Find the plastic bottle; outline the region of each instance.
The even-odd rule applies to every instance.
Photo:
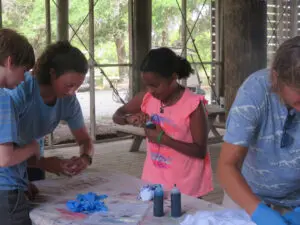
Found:
[[[164,193],[163,189],[161,185],[158,185],[155,190],[154,192],[153,205],[153,215],[156,217],[160,217],[164,216]]]
[[[147,127],[145,128],[152,129],[156,129],[156,125],[151,121],[147,121],[145,125]]]
[[[176,186],[176,183],[171,191],[171,216],[174,217],[180,217],[182,213],[181,210],[181,194],[179,190]]]

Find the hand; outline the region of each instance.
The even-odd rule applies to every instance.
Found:
[[[57,157],[48,157],[40,160],[39,165],[40,165],[39,167],[44,170],[50,173],[53,173],[57,175],[64,174],[65,174],[64,167],[64,165],[69,161],[65,159],[61,159]]]
[[[147,121],[149,120],[149,115],[148,115],[144,113],[138,113],[136,114],[127,116],[126,118],[126,122],[129,124],[136,126],[143,126],[146,122]]]
[[[262,203],[259,203],[257,207],[253,213],[251,217],[254,222],[258,225],[288,225],[280,214],[269,207]]]
[[[154,125],[156,125],[155,129],[151,129],[147,128],[144,129],[145,131],[146,136],[150,142],[157,143],[158,143],[158,137],[163,130],[160,125],[156,124]],[[163,136],[167,134],[163,134],[162,136]]]
[[[64,165],[64,172],[69,175],[73,176],[78,174],[80,173],[88,167],[89,163],[88,159],[84,157],[73,157],[65,164]]]
[[[39,192],[38,188],[32,183],[30,182],[28,185],[28,189],[25,193],[27,196],[29,200],[34,200],[35,197]]]
[[[298,207],[294,209],[294,211],[289,212],[285,213],[283,217],[284,217],[286,221],[288,221],[290,225],[300,225],[300,207]]]

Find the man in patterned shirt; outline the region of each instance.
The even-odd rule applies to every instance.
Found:
[[[269,225],[300,224],[300,215],[295,208],[300,206],[300,79],[300,35],[284,42],[277,51],[271,68],[258,71],[248,77],[240,88],[228,116],[225,135],[217,171],[220,182],[226,192],[223,203],[225,207],[229,207],[229,203],[233,203],[247,211],[257,225]],[[284,215],[279,214],[292,210]]]
[[[20,147],[16,146],[17,140],[17,117],[13,103],[9,95],[5,92],[3,88],[7,88],[11,89],[15,87],[24,80],[24,72],[32,68],[35,62],[34,52],[32,47],[25,37],[10,29],[0,29],[0,203],[0,211],[1,225],[27,225],[31,224],[29,217],[29,208],[26,202],[24,193],[18,190],[14,177],[18,176],[19,165],[33,155],[39,156],[39,145],[35,140],[30,144]]]

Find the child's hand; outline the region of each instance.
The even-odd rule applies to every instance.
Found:
[[[64,173],[71,176],[77,175],[87,168],[89,164],[87,160],[85,158],[81,157],[75,157],[75,156],[73,157],[67,161],[66,162],[63,166],[64,168]]]
[[[50,157],[44,158],[39,162],[41,166],[40,165],[41,169],[42,169],[50,173],[55,173],[53,174],[59,175],[64,172],[63,164],[64,164],[66,160],[64,159],[58,158],[60,157],[52,156],[54,157]]]
[[[162,136],[167,134],[162,134],[160,133],[164,131],[163,130],[160,125],[156,124],[154,125],[156,125],[155,129],[153,129],[145,128],[145,132],[146,136],[150,142],[161,144],[162,142]],[[158,140],[159,138],[160,135],[160,141]]]
[[[28,187],[28,189],[25,193],[27,196],[29,200],[34,200],[35,197],[39,192],[38,188],[33,184],[34,183],[29,182]]]
[[[147,114],[143,113],[140,113],[136,114],[127,116],[126,120],[128,124],[130,124],[136,126],[142,126],[149,120],[149,116]]]

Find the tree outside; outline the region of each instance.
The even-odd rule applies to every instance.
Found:
[[[95,60],[100,64],[117,64],[129,63],[129,57],[128,18],[128,0],[95,0]],[[40,55],[46,45],[46,40],[45,11],[44,0],[3,0],[3,26],[15,29],[27,36],[34,47],[36,55]],[[152,37],[152,43],[153,47],[164,46],[181,49],[182,48],[180,39],[181,31],[181,13],[178,7],[176,0],[153,0],[153,17],[152,24],[153,28]],[[187,0],[187,23],[190,29],[193,27],[199,13],[201,11],[199,19],[194,28],[192,36],[201,55],[203,61],[211,61],[210,6],[210,0]],[[89,57],[87,49],[89,40],[88,33],[88,0],[69,0],[69,22],[73,28],[69,28],[69,36],[73,44],[81,49]],[[120,81],[127,80],[129,69],[126,67],[115,67],[107,69],[109,77],[120,77]],[[56,0],[51,1],[51,15],[52,41],[56,41]],[[195,52],[194,46],[189,38],[188,48]],[[199,61],[195,54],[192,60],[190,56],[187,57],[191,61]],[[103,79],[97,79],[98,86]],[[77,36],[73,33],[78,29]],[[98,72],[96,75],[101,76]],[[179,4],[182,2],[178,0]]]

